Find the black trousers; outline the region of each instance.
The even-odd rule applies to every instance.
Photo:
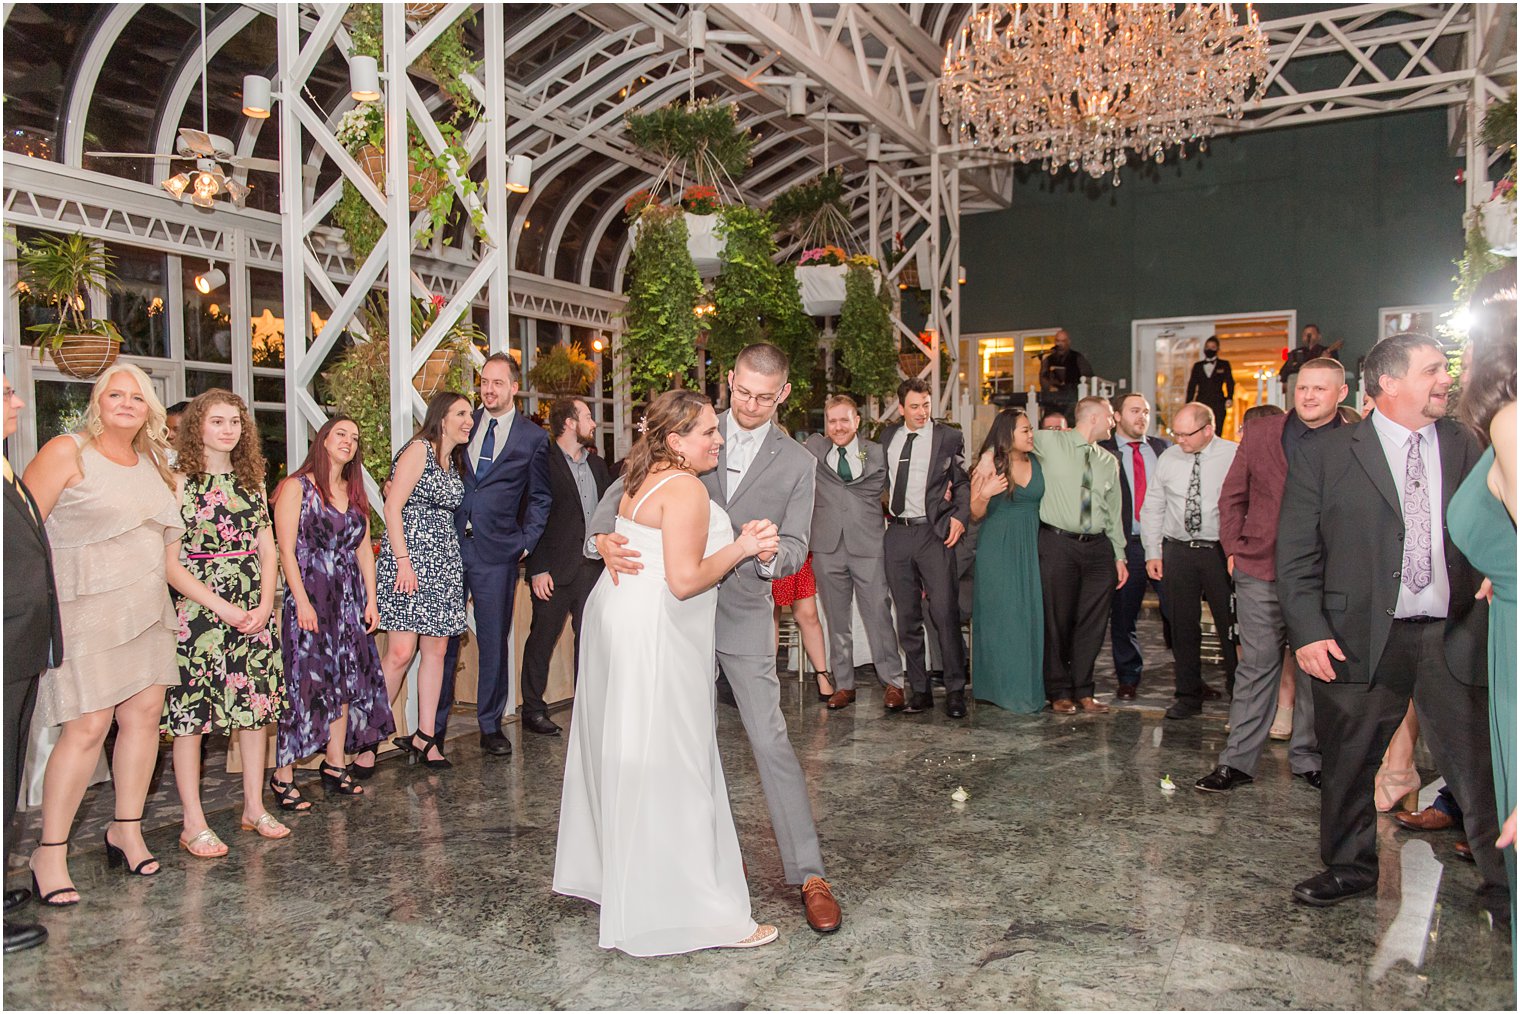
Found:
[[[1481,877],[1480,900],[1486,909],[1509,911],[1506,863],[1494,844],[1498,831],[1491,763],[1487,688],[1464,685],[1452,676],[1444,658],[1444,622],[1415,623],[1395,620],[1371,684],[1312,681],[1316,728],[1323,761],[1320,828],[1321,858],[1326,867],[1345,877],[1370,882],[1378,879],[1374,779],[1389,742],[1403,719],[1412,695],[1422,727],[1422,737],[1461,809],[1462,822]]]
[[[1143,662],[1137,631],[1137,623],[1147,586],[1155,587],[1158,595],[1166,638],[1170,642],[1169,612],[1167,598],[1162,583],[1151,580],[1145,571],[1145,553],[1139,535],[1130,535],[1127,542],[1126,560],[1129,573],[1125,584],[1115,592],[1111,614],[1111,636],[1112,652],[1117,681],[1121,685],[1139,685],[1143,674]]]
[[[963,691],[967,682],[966,650],[960,628],[959,585],[955,554],[929,524],[912,526],[888,525],[884,538],[886,576],[896,610],[899,642],[906,657],[906,676],[909,687],[918,694],[930,692],[926,667],[923,613],[925,602],[939,641],[946,691]]]
[[[31,720],[35,704],[39,679],[35,678],[22,682],[9,683],[4,686],[3,695],[4,726],[3,733],[4,848],[7,855],[14,840],[13,822],[18,805],[21,782],[25,766]]]
[[[552,655],[568,617],[572,621],[575,639],[575,660],[577,674],[580,645],[581,623],[586,601],[604,569],[600,561],[588,561],[576,568],[574,579],[567,584],[556,584],[550,597],[545,601],[533,595],[531,626],[524,647],[521,688],[523,716],[548,714],[544,699]]]
[[[1094,695],[1093,665],[1102,646],[1117,578],[1114,550],[1106,535],[1101,534],[1080,539],[1041,526],[1037,537],[1044,609],[1044,680],[1048,700],[1076,700]]]
[[[1201,708],[1203,683],[1201,672],[1201,630],[1202,600],[1207,600],[1219,637],[1228,681],[1232,684],[1237,662],[1237,650],[1231,636],[1234,620],[1231,600],[1232,586],[1224,553],[1218,544],[1193,548],[1187,543],[1166,538],[1162,549],[1163,583],[1171,617],[1176,683],[1175,698]]]

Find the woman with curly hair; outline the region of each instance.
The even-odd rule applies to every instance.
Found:
[[[243,766],[242,829],[272,840],[287,837],[291,831],[265,810],[262,785],[266,746],[264,730],[284,709],[283,671],[274,612],[277,553],[264,486],[266,466],[255,427],[243,399],[224,389],[209,389],[190,402],[178,429],[177,462],[180,514],[186,527],[180,544],[166,562],[167,577],[176,594],[178,654],[181,683],[166,693],[161,729],[174,738],[172,765],[183,811],[182,848],[197,858],[223,857],[229,849],[208,824],[201,803],[201,740],[205,734],[237,735]]]
[[[44,774],[41,841],[30,860],[35,897],[43,904],[66,907],[80,901],[67,869],[67,847],[75,816],[113,721],[118,726],[113,755],[114,818],[103,835],[108,864],[142,876],[155,875],[161,867],[144,842],[140,824],[158,752],[158,729],[166,687],[181,682],[175,654],[175,615],[166,584],[166,555],[177,552],[183,527],[167,460],[165,412],[147,375],[133,364],[116,363],[95,380],[81,430],[49,440],[29,465],[23,478],[43,518],[53,553],[64,644],[64,661],[40,680],[36,721],[46,726],[64,726]]]

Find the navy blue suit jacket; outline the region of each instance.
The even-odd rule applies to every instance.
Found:
[[[1133,495],[1129,482],[1128,473],[1124,470],[1122,458],[1120,462],[1121,498],[1123,515],[1126,520],[1126,533],[1134,532],[1129,538],[1139,538],[1138,522],[1135,518]],[[1172,443],[1163,438],[1147,435],[1144,439],[1158,458]],[[1097,445],[1116,457],[1120,457],[1119,446],[1117,436],[1111,436]]]
[[[532,552],[545,528],[552,503],[549,469],[549,438],[544,430],[520,411],[515,416],[504,447],[497,447],[494,462],[482,480],[477,478],[466,454],[464,477],[464,497],[455,514],[456,530],[463,536],[467,524],[472,528],[476,559],[489,564],[516,564],[525,552]],[[482,426],[483,408],[474,413],[475,426]]]

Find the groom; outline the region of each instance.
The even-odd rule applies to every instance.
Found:
[[[796,574],[805,562],[813,510],[816,459],[771,423],[778,407],[789,394],[789,359],[781,349],[769,344],[753,344],[742,350],[728,376],[731,409],[718,418],[724,441],[716,469],[701,477],[713,501],[726,509],[736,533],[753,520],[774,520],[781,536],[778,553],[742,563],[721,582],[717,599],[716,638],[718,662],[731,687],[755,756],[788,884],[801,884],[805,914],[810,927],[821,934],[835,932],[842,922],[841,910],[824,876],[823,861],[801,768],[789,740],[780,707],[771,579]],[[614,576],[641,570],[637,552],[623,550],[627,538],[611,533],[623,487],[620,479],[605,494],[589,527],[587,554],[599,553]]]

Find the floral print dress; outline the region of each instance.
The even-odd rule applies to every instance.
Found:
[[[208,609],[175,592],[178,656],[181,684],[167,689],[161,729],[171,735],[229,734],[238,730],[259,728],[277,719],[286,706],[281,655],[274,612],[264,627],[252,636],[239,633]],[[257,607],[263,580],[276,580],[275,575],[262,575],[258,551],[258,532],[272,524],[263,490],[249,490],[231,473],[187,476],[180,507],[185,529],[181,542],[181,561],[190,574],[220,596],[246,610]]]

